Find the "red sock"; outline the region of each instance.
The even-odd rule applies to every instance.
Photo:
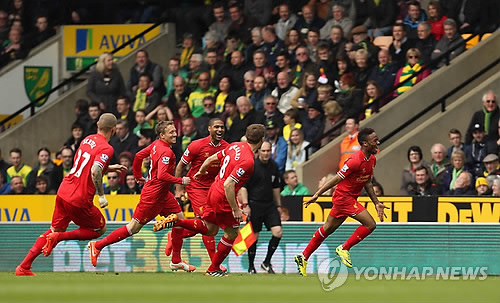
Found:
[[[81,227],[77,229],[69,232],[63,232],[59,233],[58,237],[58,241],[69,240],[89,240],[97,238],[100,236],[99,233],[91,229],[83,228]]]
[[[195,219],[181,219],[176,222],[175,226],[179,226],[192,231],[196,231],[198,233],[205,234],[209,231],[204,221],[198,218]]]
[[[215,271],[219,269],[220,269],[220,265],[225,259],[231,250],[234,240],[235,239],[231,240],[223,236],[218,244],[217,248],[217,252],[215,254],[212,260],[212,262],[209,268],[207,269],[210,271]]]
[[[114,231],[110,234],[104,238],[98,241],[96,241],[95,245],[96,249],[101,250],[105,247],[109,245],[120,241],[132,235],[132,233],[128,230],[127,226],[122,226]]]
[[[368,236],[372,231],[363,225],[360,225],[354,232],[346,241],[343,245],[343,249],[345,250],[349,250],[350,248],[358,243]]]
[[[42,251],[42,249],[46,242],[46,236],[52,232],[53,231],[49,228],[46,232],[39,236],[34,244],[21,264],[20,264],[22,268],[29,269],[31,268],[32,263],[38,255],[40,255]]]
[[[187,238],[195,236],[198,233],[195,231],[193,231],[183,228],[183,238]]]
[[[310,256],[321,244],[328,236],[325,232],[322,225],[315,233],[305,249],[304,248],[303,254],[305,259],[308,260]]]
[[[174,227],[172,230],[172,257],[171,261],[176,264],[181,262],[182,261],[181,256],[181,252],[183,240],[183,230],[185,229],[178,227]]]
[[[215,253],[215,237],[211,236],[207,236],[203,235],[202,238],[204,244],[206,248],[210,258],[213,262],[213,260]]]

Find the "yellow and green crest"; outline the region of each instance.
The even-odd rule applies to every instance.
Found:
[[[30,101],[35,102],[38,98],[42,96],[49,91],[52,87],[52,66],[24,66],[24,80],[25,90]],[[48,97],[45,97],[34,104],[38,107],[42,106],[46,101],[47,101]]]

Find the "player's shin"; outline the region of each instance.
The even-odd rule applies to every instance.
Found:
[[[210,266],[208,269],[208,271],[212,272],[220,269],[220,266],[230,252],[233,244],[234,243],[234,239],[230,239],[225,236],[223,236],[220,241],[217,247],[217,250]]]
[[[197,231],[195,232],[199,233],[203,235],[208,233],[208,229],[204,221],[198,218],[194,218],[196,219],[180,219],[176,222],[175,226],[183,227],[184,228],[193,231]]]
[[[107,246],[120,241],[132,235],[132,233],[129,229],[127,225],[119,228],[114,231],[110,234],[104,238],[98,241],[96,241],[95,246],[99,251],[103,248]]]
[[[341,247],[345,250],[349,250],[350,248],[358,243],[368,236],[372,231],[363,225],[360,225],[354,232],[346,241]]]
[[[328,235],[324,230],[324,229],[322,225],[315,233],[305,249],[304,248],[303,254],[305,259],[308,260],[310,256],[321,244],[328,236]]]
[[[184,229],[180,227],[174,227],[172,230],[172,259],[171,261],[176,264],[181,262],[182,261],[181,256],[181,252],[183,240],[183,233]]]
[[[38,238],[32,247],[23,261],[20,265],[21,267],[26,269],[30,269],[33,261],[34,261],[36,257],[42,253],[42,249],[46,242],[46,236],[52,232],[52,231],[53,230],[49,229],[47,231],[38,237]]]

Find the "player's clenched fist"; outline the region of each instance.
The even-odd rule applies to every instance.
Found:
[[[108,202],[105,196],[103,195],[101,196],[99,196],[99,204],[101,208],[106,208],[104,207],[108,206]]]
[[[233,209],[232,212],[235,219],[239,222],[243,221],[242,220],[242,212],[238,207],[237,209]]]

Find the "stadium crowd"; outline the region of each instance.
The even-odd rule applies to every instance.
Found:
[[[136,64],[128,71],[120,71],[110,54],[102,54],[88,78],[87,99],[78,100],[75,111],[77,117],[71,128],[71,136],[53,156],[47,148],[40,148],[37,162],[31,167],[23,162],[21,149],[9,150],[7,162],[0,157],[0,194],[15,193],[55,193],[62,179],[72,168],[73,154],[84,137],[97,131],[96,123],[101,113],[112,112],[119,118],[115,135],[110,142],[114,149],[113,163],[119,163],[130,168],[135,154],[155,139],[154,127],[161,120],[173,120],[177,129],[178,139],[173,148],[178,161],[190,142],[208,135],[207,126],[210,119],[220,117],[226,125],[225,138],[229,143],[241,140],[248,125],[258,122],[266,126],[266,140],[272,144],[272,158],[277,164],[285,182],[282,194],[309,194],[309,190],[297,182],[295,167],[345,130],[349,135],[343,140],[341,150],[342,161],[360,148],[357,139],[359,121],[369,117],[393,99],[404,93],[448,61],[445,57],[434,68],[425,68],[436,58],[454,48],[449,54],[449,60],[466,51],[462,33],[488,32],[498,29],[499,18],[496,1],[447,0],[435,1],[358,0],[262,1],[258,0],[232,1],[207,3],[212,1],[178,1],[177,5],[142,1],[129,1],[120,9],[114,10],[107,22],[153,22],[163,18],[177,23],[177,31],[182,40],[177,56],[171,57],[166,68],[152,61],[145,50],[136,51]],[[409,166],[403,170],[401,193],[411,195],[443,194],[460,195],[500,195],[499,168],[499,111],[493,92],[484,92],[483,106],[472,118],[464,141],[456,128],[450,130],[450,145],[448,149],[441,143],[434,144],[430,153],[431,161],[425,162],[426,156],[418,146],[409,147],[408,154]],[[91,6],[62,1],[32,1],[12,0],[9,6],[0,7],[1,63],[25,57],[29,49],[54,34],[54,26],[63,24],[106,23]],[[106,194],[138,194],[140,190],[131,172],[120,174],[112,172],[105,175]],[[377,46],[374,42],[380,36],[391,36],[390,44]],[[329,131],[345,118],[345,126],[335,131]],[[61,4],[63,14],[55,14],[56,3]],[[124,82],[122,73],[129,73],[129,83]],[[375,183],[378,192],[383,194],[382,186]],[[143,171],[145,176],[149,165],[145,161]],[[321,182],[325,182],[332,176],[325,176]],[[411,81],[403,82],[417,73]]]

